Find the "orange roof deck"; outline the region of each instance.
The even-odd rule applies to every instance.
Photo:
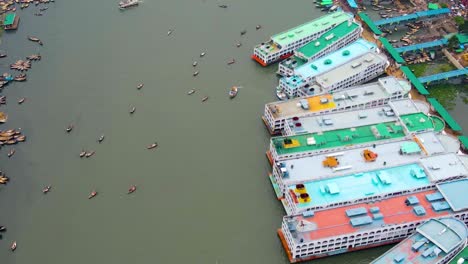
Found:
[[[435,217],[439,217],[447,215],[453,211],[449,210],[436,212],[432,209],[431,204],[426,199],[425,195],[438,192],[436,190],[432,190],[414,194],[396,197],[377,202],[370,204],[364,203],[358,204],[316,212],[313,217],[294,216],[294,218],[299,224],[303,220],[304,225],[313,230],[302,232],[301,233],[305,239],[313,240],[355,232],[362,230],[375,228],[383,225],[398,224],[405,222],[412,222],[418,220],[426,220]],[[373,217],[369,209],[373,207],[379,207],[380,211],[379,213],[383,214],[383,219],[375,220],[370,224],[354,227],[350,223],[351,218],[346,215],[347,210],[355,208],[366,208],[368,216]],[[410,196],[416,196],[420,202],[417,205],[424,207],[426,214],[422,216],[417,216],[413,211],[413,206],[409,206],[405,205],[405,200]],[[365,216],[364,214],[359,216]]]

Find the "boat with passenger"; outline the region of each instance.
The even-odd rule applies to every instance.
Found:
[[[131,7],[139,5],[139,1],[137,0],[124,0],[120,1],[118,5],[119,5],[119,9],[124,10]]]
[[[234,86],[232,87],[231,88],[229,92],[229,96],[231,100],[232,99],[237,96],[238,92],[238,87]]]

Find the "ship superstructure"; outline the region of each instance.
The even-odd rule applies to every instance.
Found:
[[[315,60],[345,46],[357,40],[362,32],[362,28],[360,24],[348,20],[338,25],[334,28],[327,32],[317,39],[294,51],[294,56],[290,57],[279,63],[278,74],[284,76],[293,75],[295,69],[303,65],[308,62]]]
[[[278,34],[272,36],[270,40],[255,47],[252,58],[263,66],[266,66],[279,60],[287,58],[293,54],[293,51],[320,37],[320,36],[343,22],[354,19],[352,14],[341,11],[336,11],[338,12],[331,13]]]
[[[299,118],[312,116],[316,116],[327,113],[344,111],[352,109],[365,109],[371,107],[386,105],[391,100],[406,98],[411,88],[410,84],[406,81],[397,79],[393,77],[380,78],[377,82],[353,87],[343,91],[339,91],[332,94],[327,94],[312,96],[285,101],[274,102],[265,105],[263,119],[271,134],[280,134],[285,126],[286,120],[293,118]]]
[[[399,242],[416,232],[418,226],[431,219],[437,219],[449,217],[453,217],[462,221],[466,224],[468,223],[468,196],[463,195],[468,188],[468,179],[462,179],[438,184],[435,189],[418,191],[411,193],[404,193],[398,192],[391,196],[370,203],[365,200],[347,205],[315,212],[311,211],[307,213],[284,217],[281,228],[278,233],[288,256],[291,262],[303,261],[388,244]]]
[[[294,70],[294,74],[286,77],[280,78],[277,90],[285,93],[288,98],[318,94],[341,90],[370,80],[382,74],[389,65],[387,57],[379,52],[378,48],[373,44],[360,38],[359,40],[328,55],[316,60],[309,62]]]
[[[416,232],[382,255],[370,264],[410,263],[415,264],[443,264],[447,263],[465,247],[467,240],[468,230],[465,224],[461,221],[455,218],[443,218],[439,219],[432,219],[420,225],[416,228]]]

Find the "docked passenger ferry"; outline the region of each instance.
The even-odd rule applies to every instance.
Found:
[[[256,46],[252,58],[263,66],[266,66],[277,61],[290,57],[295,50],[320,37],[320,36],[341,23],[348,20],[353,19],[353,15],[350,13],[346,13],[342,11],[337,11],[337,12],[326,15],[291,29],[275,35],[271,37],[269,41]]]

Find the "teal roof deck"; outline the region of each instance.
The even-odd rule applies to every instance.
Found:
[[[464,246],[466,247],[452,259],[448,264],[457,264],[457,262],[460,258],[464,258],[466,262],[467,259],[468,261],[468,246]]]
[[[355,30],[355,29],[360,27],[360,25],[354,22],[350,23],[346,21],[339,25],[324,34],[316,40],[300,48],[296,51],[300,56],[307,59],[313,56],[328,46],[331,45],[338,40],[346,36]],[[331,39],[330,36],[334,36]],[[317,42],[320,45],[316,45]]]
[[[441,116],[453,131],[461,131],[462,129],[461,127],[455,120],[441,104],[434,98],[427,98],[428,101]]]
[[[436,132],[439,132],[443,130],[445,126],[445,124],[443,120],[436,116],[433,116],[429,117],[423,113],[414,113],[416,114],[412,114],[404,115],[400,116],[401,121],[403,122],[410,132],[425,131],[431,129],[432,129]]]
[[[282,137],[276,137],[271,139],[278,155],[288,154],[334,148],[379,141],[389,139],[403,138],[405,135],[401,129],[395,129],[395,122],[388,122],[375,125],[369,125],[353,128],[342,129],[324,132]],[[298,140],[299,145],[295,147],[285,148],[283,145],[284,139]],[[316,145],[307,145],[307,139],[312,137],[316,140]],[[381,137],[376,137],[371,129],[374,127],[381,133]]]
[[[278,34],[272,36],[271,39],[277,44],[283,47],[304,37],[319,32],[333,24],[338,24],[353,18],[352,14],[341,11],[337,11],[323,16],[311,21],[298,26],[291,29]]]
[[[414,74],[407,66],[405,66],[400,67],[400,68],[405,75],[418,91],[421,95],[429,95],[429,92]]]
[[[9,13],[5,15],[4,22],[4,26],[8,26],[13,24],[16,16],[16,13]]]
[[[306,78],[312,78],[326,72],[362,55],[368,52],[377,48],[374,44],[363,39],[360,39],[355,42],[336,51],[325,56],[307,63],[301,66],[296,68],[294,76],[288,77],[283,77],[280,81],[287,82],[288,86],[295,87],[299,87],[304,83]]]
[[[437,187],[444,198],[448,203],[452,209],[452,210],[456,212],[468,209],[468,196],[465,194],[468,189],[468,179],[463,179],[455,181],[447,182],[438,184]]]
[[[402,64],[406,63],[405,62],[405,60],[400,56],[398,52],[391,44],[386,38],[381,37],[380,39],[379,39],[385,48],[397,63]]]
[[[466,136],[462,136],[464,135],[458,137],[460,142],[464,147],[466,149],[468,149],[468,137]]]
[[[381,194],[397,192],[405,190],[413,189],[429,185],[430,181],[427,176],[423,168],[416,163],[407,165],[366,172],[311,182],[304,184],[307,192],[311,198],[310,202],[297,204],[298,208],[305,209],[310,207],[323,206],[340,202],[344,202]],[[292,190],[296,189],[295,185],[290,185],[288,189]]]

